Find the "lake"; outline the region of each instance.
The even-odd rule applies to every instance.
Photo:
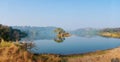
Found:
[[[63,42],[57,42],[52,39],[46,39],[36,40],[34,41],[35,47],[33,47],[30,51],[33,53],[42,54],[40,53],[55,54],[60,54],[64,55],[73,54],[79,54],[83,53],[92,52],[99,50],[104,50],[117,47],[120,46],[120,39],[111,38],[107,38],[98,36],[90,38],[88,37],[84,37],[73,36],[66,38],[63,40],[61,41]]]

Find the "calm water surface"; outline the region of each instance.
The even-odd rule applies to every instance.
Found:
[[[90,38],[80,37],[75,36],[71,36],[71,37],[66,38],[64,41],[60,43],[61,42],[57,42],[51,39],[52,40],[44,40],[46,39],[42,40],[36,40],[34,41],[35,45],[35,47],[31,49],[31,52],[40,54],[43,53],[61,54],[65,55],[70,54],[78,54],[82,53],[93,52],[97,50],[103,50],[113,48],[120,46],[120,39],[110,38],[98,37],[100,36]]]

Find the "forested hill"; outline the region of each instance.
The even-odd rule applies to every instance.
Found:
[[[12,28],[12,27],[7,26],[0,24],[0,41],[2,39],[6,41],[12,41],[21,40],[21,38],[23,38],[27,36],[27,34],[26,33],[21,31],[22,30]]]

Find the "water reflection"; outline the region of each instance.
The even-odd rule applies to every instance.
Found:
[[[53,40],[58,43],[62,43],[65,39],[65,37],[57,37]]]
[[[35,38],[33,37],[32,39],[29,37],[23,39],[23,40],[28,41],[41,40],[53,40],[58,43],[60,43],[64,42],[64,41],[66,37],[65,36],[63,37],[64,36],[60,37],[56,35],[53,36],[53,35],[49,36],[43,36],[45,37],[40,36],[36,38],[35,36]]]
[[[63,31],[62,33],[61,31],[57,33],[53,31],[49,32],[41,33],[40,31],[38,35],[38,33],[36,34],[33,33],[29,34],[26,38],[22,39],[26,41],[28,40],[28,41],[41,40],[53,40],[58,43],[60,43],[64,42],[65,38],[70,37],[72,35],[70,33]]]

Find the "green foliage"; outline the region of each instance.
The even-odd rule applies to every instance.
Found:
[[[0,39],[2,39],[6,41],[13,41],[20,40],[22,38],[27,36],[27,34],[26,33],[21,31],[17,29],[13,29],[12,27],[4,26],[1,24],[0,25]]]
[[[66,33],[64,32],[66,31],[61,28],[56,28],[54,31],[57,33]]]
[[[60,43],[64,41],[65,39],[65,37],[69,37],[71,35],[63,29],[61,28],[57,28],[53,31],[57,33],[57,36],[54,40],[58,43]]]

